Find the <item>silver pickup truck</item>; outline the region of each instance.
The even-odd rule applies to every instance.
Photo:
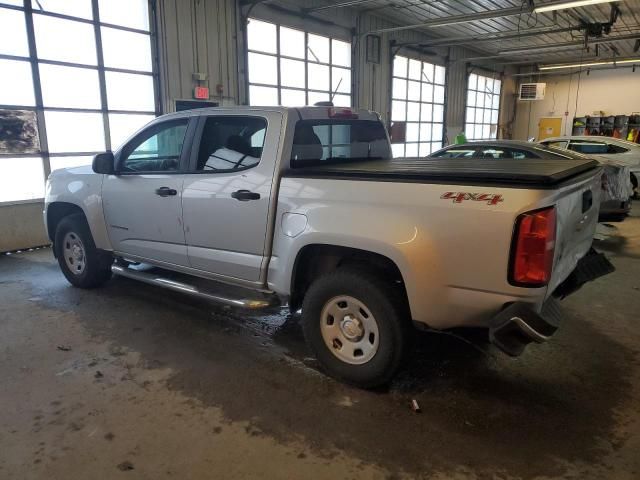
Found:
[[[611,270],[606,259],[591,249],[598,214],[601,168],[590,160],[525,159],[515,162],[467,159],[393,159],[386,130],[375,112],[328,107],[198,109],[159,117],[131,137],[117,152],[96,155],[92,166],[53,171],[47,182],[44,218],[61,270],[71,284],[85,289],[100,286],[114,273],[228,305],[255,309],[288,304],[292,311],[299,311],[307,343],[327,373],[353,384],[369,388],[389,381],[399,366],[412,326],[439,330],[460,327],[488,328],[491,340],[506,353],[518,356],[529,342],[543,342],[558,328],[559,312],[554,299]]]

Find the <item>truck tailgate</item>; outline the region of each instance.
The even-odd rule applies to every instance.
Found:
[[[601,192],[601,170],[576,183],[564,186],[557,191],[555,200],[557,221],[556,228],[556,238],[553,271],[547,294],[549,295],[571,274],[578,262],[591,249],[594,233],[597,225]]]

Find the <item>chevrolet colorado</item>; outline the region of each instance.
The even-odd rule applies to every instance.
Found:
[[[70,283],[81,288],[97,287],[116,274],[236,307],[261,308],[287,303],[293,311],[301,310],[302,329],[309,346],[327,373],[358,386],[369,387],[390,381],[400,363],[412,326],[435,329],[472,326],[488,328],[492,342],[511,356],[520,354],[529,342],[544,342],[558,328],[559,314],[555,298],[570,293],[584,282],[610,271],[610,264],[590,248],[598,216],[601,168],[593,160],[541,158],[514,162],[486,159],[392,159],[388,135],[376,112],[329,107],[242,107],[193,110],[161,116],[133,135],[119,150],[96,155],[92,167],[55,170],[47,181],[44,219],[60,268]]]

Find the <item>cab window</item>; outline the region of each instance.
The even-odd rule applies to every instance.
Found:
[[[453,147],[441,150],[432,154],[431,157],[442,158],[469,158],[473,157],[477,149],[472,147],[459,147],[455,146]]]
[[[331,163],[344,163],[353,161],[374,160],[379,160],[391,158],[391,153],[385,129],[382,123],[377,121],[342,119],[327,119],[325,120],[301,120],[296,123],[292,148],[291,164],[293,168]]]
[[[196,171],[213,173],[220,172],[230,172],[248,169],[258,165],[261,159],[264,145],[267,123],[265,119],[261,117],[227,116],[213,116],[207,118],[203,127],[197,159]]]
[[[575,151],[586,154],[604,154],[609,153],[607,144],[603,142],[593,141],[571,141],[569,145],[569,149]]]
[[[539,156],[531,152],[530,151],[512,148],[489,147],[487,148],[480,148],[477,155],[479,158],[496,159],[516,159],[516,160],[528,158],[539,158]]]
[[[569,142],[565,141],[551,141],[549,142],[543,142],[543,144],[547,147],[562,149],[566,149]]]
[[[180,159],[188,124],[188,119],[179,119],[153,125],[135,138],[128,144],[123,147],[120,158],[120,172],[172,172],[180,169]]]

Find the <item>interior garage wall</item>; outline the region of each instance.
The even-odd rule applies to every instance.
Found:
[[[158,60],[160,79],[160,99],[163,113],[175,111],[175,99],[192,99],[194,87],[198,85],[208,86],[210,90],[210,100],[218,102],[222,105],[233,105],[239,103],[237,86],[238,82],[236,44],[237,20],[236,0],[156,0],[156,18],[158,37]],[[192,77],[194,73],[206,73],[206,80],[198,82]]]
[[[28,202],[28,203],[0,206],[0,253],[3,252],[44,245],[50,243],[45,231],[44,227],[42,214],[44,206],[43,202]]]
[[[233,0],[157,0],[161,102],[165,112],[173,111],[175,100],[180,98],[191,99],[196,81],[191,77],[194,72],[206,72],[209,80],[203,84],[210,87],[212,100],[216,99],[215,86],[220,83],[225,91],[218,99],[222,105],[246,104],[244,54],[244,49],[241,18],[251,7],[251,17],[350,41],[354,47],[352,68],[354,85],[352,91],[354,107],[370,109],[379,112],[385,121],[389,120],[391,93],[391,43],[423,42],[430,38],[415,29],[381,34],[381,63],[366,63],[366,42],[363,33],[396,25],[372,14],[359,12],[350,8],[328,9],[305,16],[299,14],[301,8],[317,6],[322,3],[313,0],[281,1],[242,7]],[[467,64],[456,60],[477,55],[477,53],[460,47],[428,49],[436,55],[403,48],[399,53],[448,67],[447,98],[445,126],[447,137],[450,141],[463,129],[466,101]]]
[[[546,82],[546,94],[544,100],[536,101],[517,101],[514,138],[522,140],[538,135],[538,121],[544,117],[562,117],[562,134],[571,135],[573,117],[591,115],[595,112],[603,111],[607,115],[640,113],[640,71],[633,72],[631,68],[619,68],[621,69],[592,70],[587,76],[586,72],[551,76],[527,77],[518,77],[517,84],[531,82]]]

